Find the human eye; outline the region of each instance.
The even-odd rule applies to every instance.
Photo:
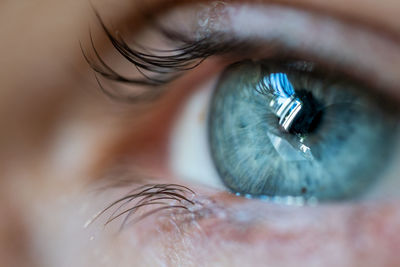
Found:
[[[213,185],[227,188],[232,192],[242,196],[274,199],[288,196],[291,203],[296,196],[302,204],[307,198],[323,200],[338,200],[355,198],[361,195],[383,180],[385,176],[395,177],[396,169],[392,159],[396,154],[398,112],[394,102],[384,99],[379,89],[373,89],[366,76],[360,75],[359,81],[341,73],[345,71],[346,67],[328,70],[314,61],[307,61],[290,58],[295,53],[284,51],[283,47],[277,51],[269,47],[269,54],[266,58],[246,59],[236,62],[225,68],[209,96],[189,104],[172,138],[172,166],[182,177],[192,177],[199,182],[206,180],[204,176],[213,177]],[[320,40],[311,40],[313,47],[322,47],[312,53],[314,57],[321,56],[326,49]],[[196,118],[206,109],[208,118],[201,123]],[[324,21],[318,21],[320,29],[326,29],[323,25]],[[340,39],[343,32],[337,31],[336,38]],[[275,26],[271,34],[277,35],[278,30]],[[244,31],[246,38],[252,38],[248,32]],[[268,11],[277,15],[279,10]],[[307,43],[297,50],[306,49]],[[338,51],[339,62],[342,56]],[[198,109],[196,114],[192,105]],[[257,14],[263,18],[264,14]],[[197,134],[198,140],[194,139]]]
[[[169,123],[158,130],[163,137],[157,140],[166,151],[160,160],[164,167],[163,176],[156,179],[164,182],[181,183],[186,186],[162,184],[140,187],[139,202],[136,190],[106,208],[112,213],[107,223],[127,214],[124,220],[148,203],[149,195],[163,205],[160,210],[165,211],[170,199],[174,201],[169,207],[182,207],[194,216],[194,223],[210,235],[214,235],[238,249],[243,249],[250,244],[258,249],[273,248],[261,240],[268,241],[267,229],[281,237],[286,233],[278,227],[293,215],[305,225],[285,228],[292,235],[300,235],[299,240],[321,237],[329,231],[345,235],[347,230],[354,229],[352,212],[370,215],[368,208],[348,201],[380,190],[377,198],[386,198],[391,185],[378,190],[381,184],[397,184],[396,165],[398,131],[397,86],[398,82],[399,46],[395,40],[370,28],[301,10],[280,6],[227,4],[220,3],[182,10],[184,24],[195,27],[181,28],[167,19],[161,19],[162,33],[179,46],[176,50],[154,47],[155,42],[144,38],[142,44],[129,46],[127,41],[105,28],[118,52],[138,69],[137,76],[131,77],[117,73],[98,55],[88,60],[96,72],[101,89],[114,99],[130,102],[157,101],[163,103],[162,112],[146,121],[152,125]],[[323,226],[318,233],[301,235],[303,231],[311,231],[312,219],[320,218]],[[307,207],[294,210],[281,204],[306,204],[322,202],[315,210]],[[333,215],[337,224],[352,224],[342,229],[330,224],[327,219]],[[349,241],[344,237],[335,241],[339,246]],[[392,198],[387,198],[388,206],[396,209]],[[374,222],[383,220],[378,214],[371,215]],[[133,86],[129,88],[116,87],[119,82]],[[270,222],[265,214],[271,214],[276,223]],[[359,260],[355,253],[349,259],[355,262]],[[135,155],[139,157],[146,151],[137,150]],[[197,194],[192,199],[182,192]],[[330,206],[338,200],[342,201],[342,205]],[[146,127],[145,135],[151,133],[151,127]],[[195,243],[205,237],[195,236]],[[363,225],[367,222],[360,219],[357,223]],[[213,243],[220,250],[227,248]],[[278,259],[269,254],[271,262]],[[239,243],[247,237],[249,243]],[[180,230],[181,222],[174,221]],[[200,210],[192,210],[198,203]],[[365,232],[356,234],[358,239]],[[256,200],[244,200],[243,196]],[[386,217],[383,222],[391,224]],[[283,242],[281,249],[289,244]],[[262,233],[258,237],[256,228]],[[260,216],[260,209],[266,213]]]
[[[242,61],[229,66],[221,76],[209,103],[204,104],[209,107],[208,120],[202,125],[205,129],[196,129],[204,134],[202,139],[208,141],[209,153],[219,177],[213,177],[221,182],[231,191],[239,195],[273,200],[277,197],[297,197],[316,200],[339,200],[355,198],[384,179],[393,163],[390,158],[396,153],[397,129],[397,111],[386,104],[376,103],[377,99],[371,97],[369,92],[337,77],[331,79],[325,76],[319,77],[312,72],[299,70],[286,63]],[[191,128],[200,122],[196,119],[200,114],[188,113],[192,116],[184,115],[184,120],[177,131],[173,146],[173,164],[177,170],[182,172],[182,176],[199,173],[202,168],[213,168],[197,160],[195,165],[187,161],[192,158],[187,154],[203,152],[184,141],[192,139],[191,143],[200,142],[184,135],[191,134],[179,129]],[[185,153],[185,147],[193,147]],[[180,167],[180,163],[188,165]],[[198,179],[204,179],[202,174]]]

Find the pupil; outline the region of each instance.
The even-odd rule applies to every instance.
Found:
[[[288,131],[293,134],[308,134],[313,132],[317,129],[320,124],[323,114],[322,108],[320,103],[315,98],[312,93],[306,90],[302,89],[300,90],[296,90],[295,94],[298,99],[302,102],[302,106],[301,110],[297,114],[292,123]]]

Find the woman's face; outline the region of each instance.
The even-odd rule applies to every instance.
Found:
[[[0,91],[0,197],[0,258],[4,266],[375,266],[400,266],[400,220],[398,164],[400,153],[397,143],[400,93],[400,2],[393,0],[373,0],[209,1],[117,0],[25,1],[3,2],[0,11],[1,52]]]

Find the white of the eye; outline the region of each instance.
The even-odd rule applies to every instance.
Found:
[[[213,78],[192,94],[181,111],[179,116],[176,121],[171,134],[170,147],[170,167],[174,175],[183,180],[203,184],[215,188],[223,189],[224,187],[221,182],[218,174],[215,168],[210,154],[207,130],[207,120],[210,101],[216,82],[216,78]]]

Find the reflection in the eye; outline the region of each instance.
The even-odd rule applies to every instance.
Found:
[[[290,133],[296,133],[300,134],[308,132],[313,127],[315,116],[318,116],[319,111],[316,106],[315,99],[312,97],[304,97],[300,99],[298,95],[296,95],[295,90],[285,73],[272,73],[262,79],[256,86],[256,90],[266,97],[272,112],[279,118],[279,124],[284,131]]]
[[[287,161],[305,161],[310,160],[310,161],[314,160],[314,159],[309,147],[299,142],[299,147],[297,147],[292,144],[286,139],[281,136],[276,135],[272,133],[268,132],[267,135],[268,135],[270,139],[272,144],[279,155],[279,156]]]

